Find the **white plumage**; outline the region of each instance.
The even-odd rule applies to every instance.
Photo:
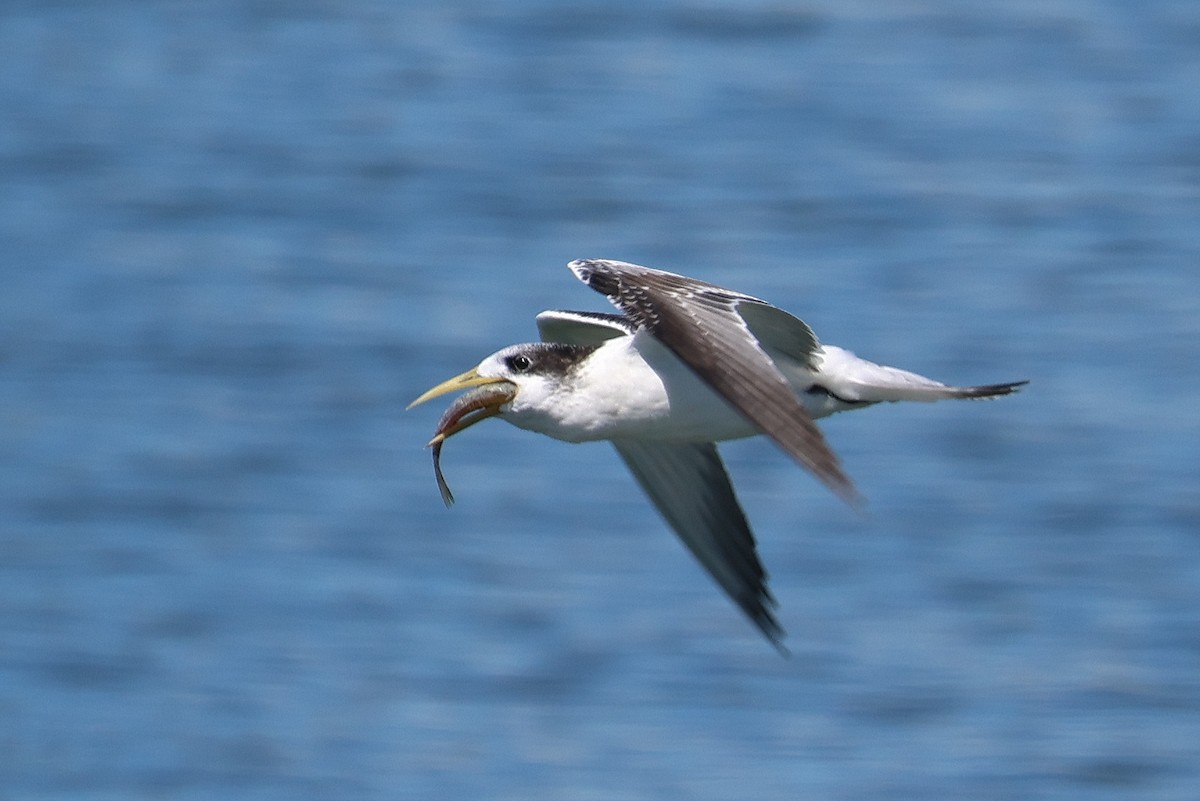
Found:
[[[806,323],[759,299],[679,275],[610,260],[577,260],[567,265],[585,283],[608,297],[625,315],[549,310],[536,317],[543,342],[510,346],[484,359],[476,368],[431,389],[411,405],[451,391],[487,384],[502,385],[490,401],[476,398],[469,410],[450,407],[432,443],[438,443],[479,420],[498,415],[515,426],[569,442],[610,440],[661,514],[727,593],[779,648],[782,636],[751,533],[714,443],[761,434],[770,438],[844,498],[855,501],[857,494],[812,420],[885,401],[994,397],[1011,393],[1026,382],[964,387],[949,386],[917,374],[867,361],[842,348],[821,344]]]

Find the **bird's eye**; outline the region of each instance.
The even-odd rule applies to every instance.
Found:
[[[509,367],[516,372],[522,373],[528,371],[532,365],[530,358],[524,355],[518,354],[509,359]]]

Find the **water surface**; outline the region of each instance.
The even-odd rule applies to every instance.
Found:
[[[11,798],[876,799],[1193,798],[1200,778],[1200,492],[1196,484],[1200,220],[1200,15],[1193,3],[875,4],[641,3],[185,3],[8,3],[0,13],[0,236],[5,288],[0,294],[0,785]],[[610,448],[552,443],[491,421],[446,446],[446,469],[460,504],[442,509],[424,445],[438,410],[402,411],[415,395],[503,345],[534,338],[533,315],[545,308],[605,308],[563,268],[574,257],[613,257],[684,272],[770,299],[804,317],[822,337],[868,357],[961,383],[1033,379],[1028,393],[992,403],[876,408],[823,426],[871,505],[860,517],[761,441],[725,449],[771,574],[794,657],[783,661],[716,590],[639,496]]]

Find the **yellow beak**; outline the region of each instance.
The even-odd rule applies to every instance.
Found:
[[[501,377],[488,377],[480,375],[475,368],[471,369],[430,389],[409,404],[406,409],[412,408],[442,395],[467,389],[472,387],[500,383],[512,383]]]

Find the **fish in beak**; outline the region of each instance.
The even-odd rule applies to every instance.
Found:
[[[441,449],[446,439],[485,419],[498,415],[504,406],[516,397],[517,388],[515,384],[503,378],[482,376],[474,368],[432,388],[413,401],[407,408],[411,408],[438,396],[466,389],[470,390],[455,400],[442,416],[427,447],[432,449],[435,478],[442,498],[447,507],[454,503],[454,498],[443,475],[440,464]]]

